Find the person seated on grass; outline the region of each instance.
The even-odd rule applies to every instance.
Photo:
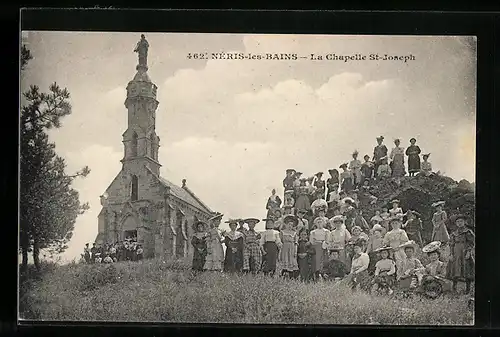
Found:
[[[107,253],[103,261],[103,262],[109,264],[109,263],[113,263],[113,261],[112,257],[108,254]]]
[[[346,265],[340,260],[339,256],[340,250],[338,249],[331,249],[330,252],[330,256],[324,267],[324,271],[323,275],[326,279],[331,280],[339,280],[345,277],[349,272]]]
[[[447,280],[446,277],[447,271],[446,264],[440,260],[440,250],[441,242],[437,241],[434,241],[423,247],[422,252],[427,254],[430,261],[425,267],[425,274],[422,278],[422,288],[427,297],[434,298],[444,291],[450,290],[451,286],[451,281]]]
[[[355,290],[360,289],[366,289],[369,281],[368,269],[369,263],[369,258],[368,254],[364,253],[363,250],[365,244],[363,240],[358,240],[354,245],[354,256],[352,260],[350,273],[347,278],[351,287],[351,289]]]
[[[301,281],[308,282],[313,279],[313,262],[314,256],[316,252],[313,246],[309,241],[309,234],[306,228],[300,230],[299,235],[297,253],[297,257],[300,279]]]
[[[384,246],[379,248],[375,252],[380,256],[378,261],[376,262],[372,289],[372,292],[383,291],[381,290],[387,291],[388,295],[393,293],[392,287],[393,287],[396,270],[395,262],[389,257],[389,253],[393,248],[389,246]]]
[[[95,258],[94,263],[101,263],[102,261],[101,254],[102,253],[99,252],[95,253]]]
[[[415,242],[410,240],[406,242],[399,246],[399,249],[403,249],[406,257],[401,263],[401,267],[397,273],[397,278],[399,285],[403,290],[407,290],[412,291],[418,288],[421,282],[423,274],[425,271],[425,269],[421,262],[414,255],[415,251],[418,246]]]

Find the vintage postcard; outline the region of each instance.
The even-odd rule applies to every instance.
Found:
[[[19,243],[20,275],[19,316],[21,320],[283,324],[474,325],[475,249],[476,38],[472,36],[308,35],[23,31],[21,50],[20,228]]]

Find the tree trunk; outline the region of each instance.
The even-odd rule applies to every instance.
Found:
[[[36,238],[34,239],[33,248],[33,256],[34,264],[36,268],[37,271],[40,271],[40,264],[39,255],[40,251],[39,244]]]
[[[28,268],[28,260],[29,240],[28,235],[23,231],[21,231],[20,236],[20,243],[22,254],[22,258],[21,273],[26,273]]]

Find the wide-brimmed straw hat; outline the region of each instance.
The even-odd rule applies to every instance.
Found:
[[[289,222],[290,221],[292,221],[293,222],[293,226],[297,226],[298,224],[298,220],[296,216],[294,215],[286,215],[283,219],[283,221],[285,224]]]
[[[337,173],[339,172],[335,169],[329,169],[328,171],[331,175],[333,172],[337,172]]]
[[[336,222],[342,222],[342,224],[345,220],[345,217],[342,215],[337,215],[333,217],[329,220],[333,223]]]
[[[377,224],[375,224],[372,228],[372,232],[377,231],[378,231],[382,232],[384,229],[381,225]]]
[[[375,250],[374,252],[389,251],[393,250],[393,248],[392,247],[388,245],[385,245]]]
[[[292,190],[286,190],[284,193],[285,195],[292,194],[295,192]]]
[[[423,154],[423,157],[429,157],[431,153],[426,153],[428,154]]]
[[[458,220],[460,219],[467,220],[467,216],[465,214],[459,213],[460,214],[455,214],[451,216],[450,215],[450,220],[453,224],[454,223]]]
[[[390,204],[398,203],[399,205],[400,201],[401,200],[395,199],[394,199],[390,201]]]
[[[438,251],[441,246],[441,242],[439,241],[435,241],[431,242],[424,247],[422,248],[422,252],[426,253],[430,253],[436,251]]]
[[[286,173],[295,172],[296,172],[295,169],[292,169],[290,168],[286,170]]]
[[[320,171],[316,173],[315,176],[322,176],[323,174],[324,173]]]
[[[353,155],[357,155],[360,153],[356,150],[354,150],[352,154]]]
[[[348,164],[346,163],[344,163],[340,165],[339,168],[345,168],[343,167],[347,168]]]
[[[254,223],[256,224],[260,222],[260,220],[256,218],[247,218],[243,220],[244,222],[248,224],[249,223]]]
[[[384,140],[384,136],[380,136],[375,139],[379,140]]]
[[[209,221],[212,221],[217,219],[221,219],[223,216],[223,214],[219,213],[215,215],[210,218],[209,217]]]
[[[435,202],[431,205],[432,207],[443,206],[445,203],[445,201],[438,201],[436,202]]]
[[[205,228],[209,227],[208,226],[206,222],[202,221],[199,221],[195,222],[193,227],[196,231],[201,224],[204,228]]]
[[[418,248],[418,244],[414,241],[412,240],[410,240],[402,244],[397,248],[401,249],[412,248],[415,250]]]

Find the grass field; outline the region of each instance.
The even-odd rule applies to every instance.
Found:
[[[62,266],[45,265],[42,274],[28,282],[23,282],[20,299],[20,317],[27,319],[56,320],[163,322],[220,323],[323,324],[440,325],[473,325],[473,310],[467,308],[467,296],[450,295],[435,300],[415,299],[402,299],[384,296],[374,296],[361,292],[352,292],[343,285],[326,282],[306,284],[293,280],[247,275],[243,276],[209,272],[196,275],[189,270],[186,263],[151,260],[138,263],[123,262],[112,265],[71,264]]]

